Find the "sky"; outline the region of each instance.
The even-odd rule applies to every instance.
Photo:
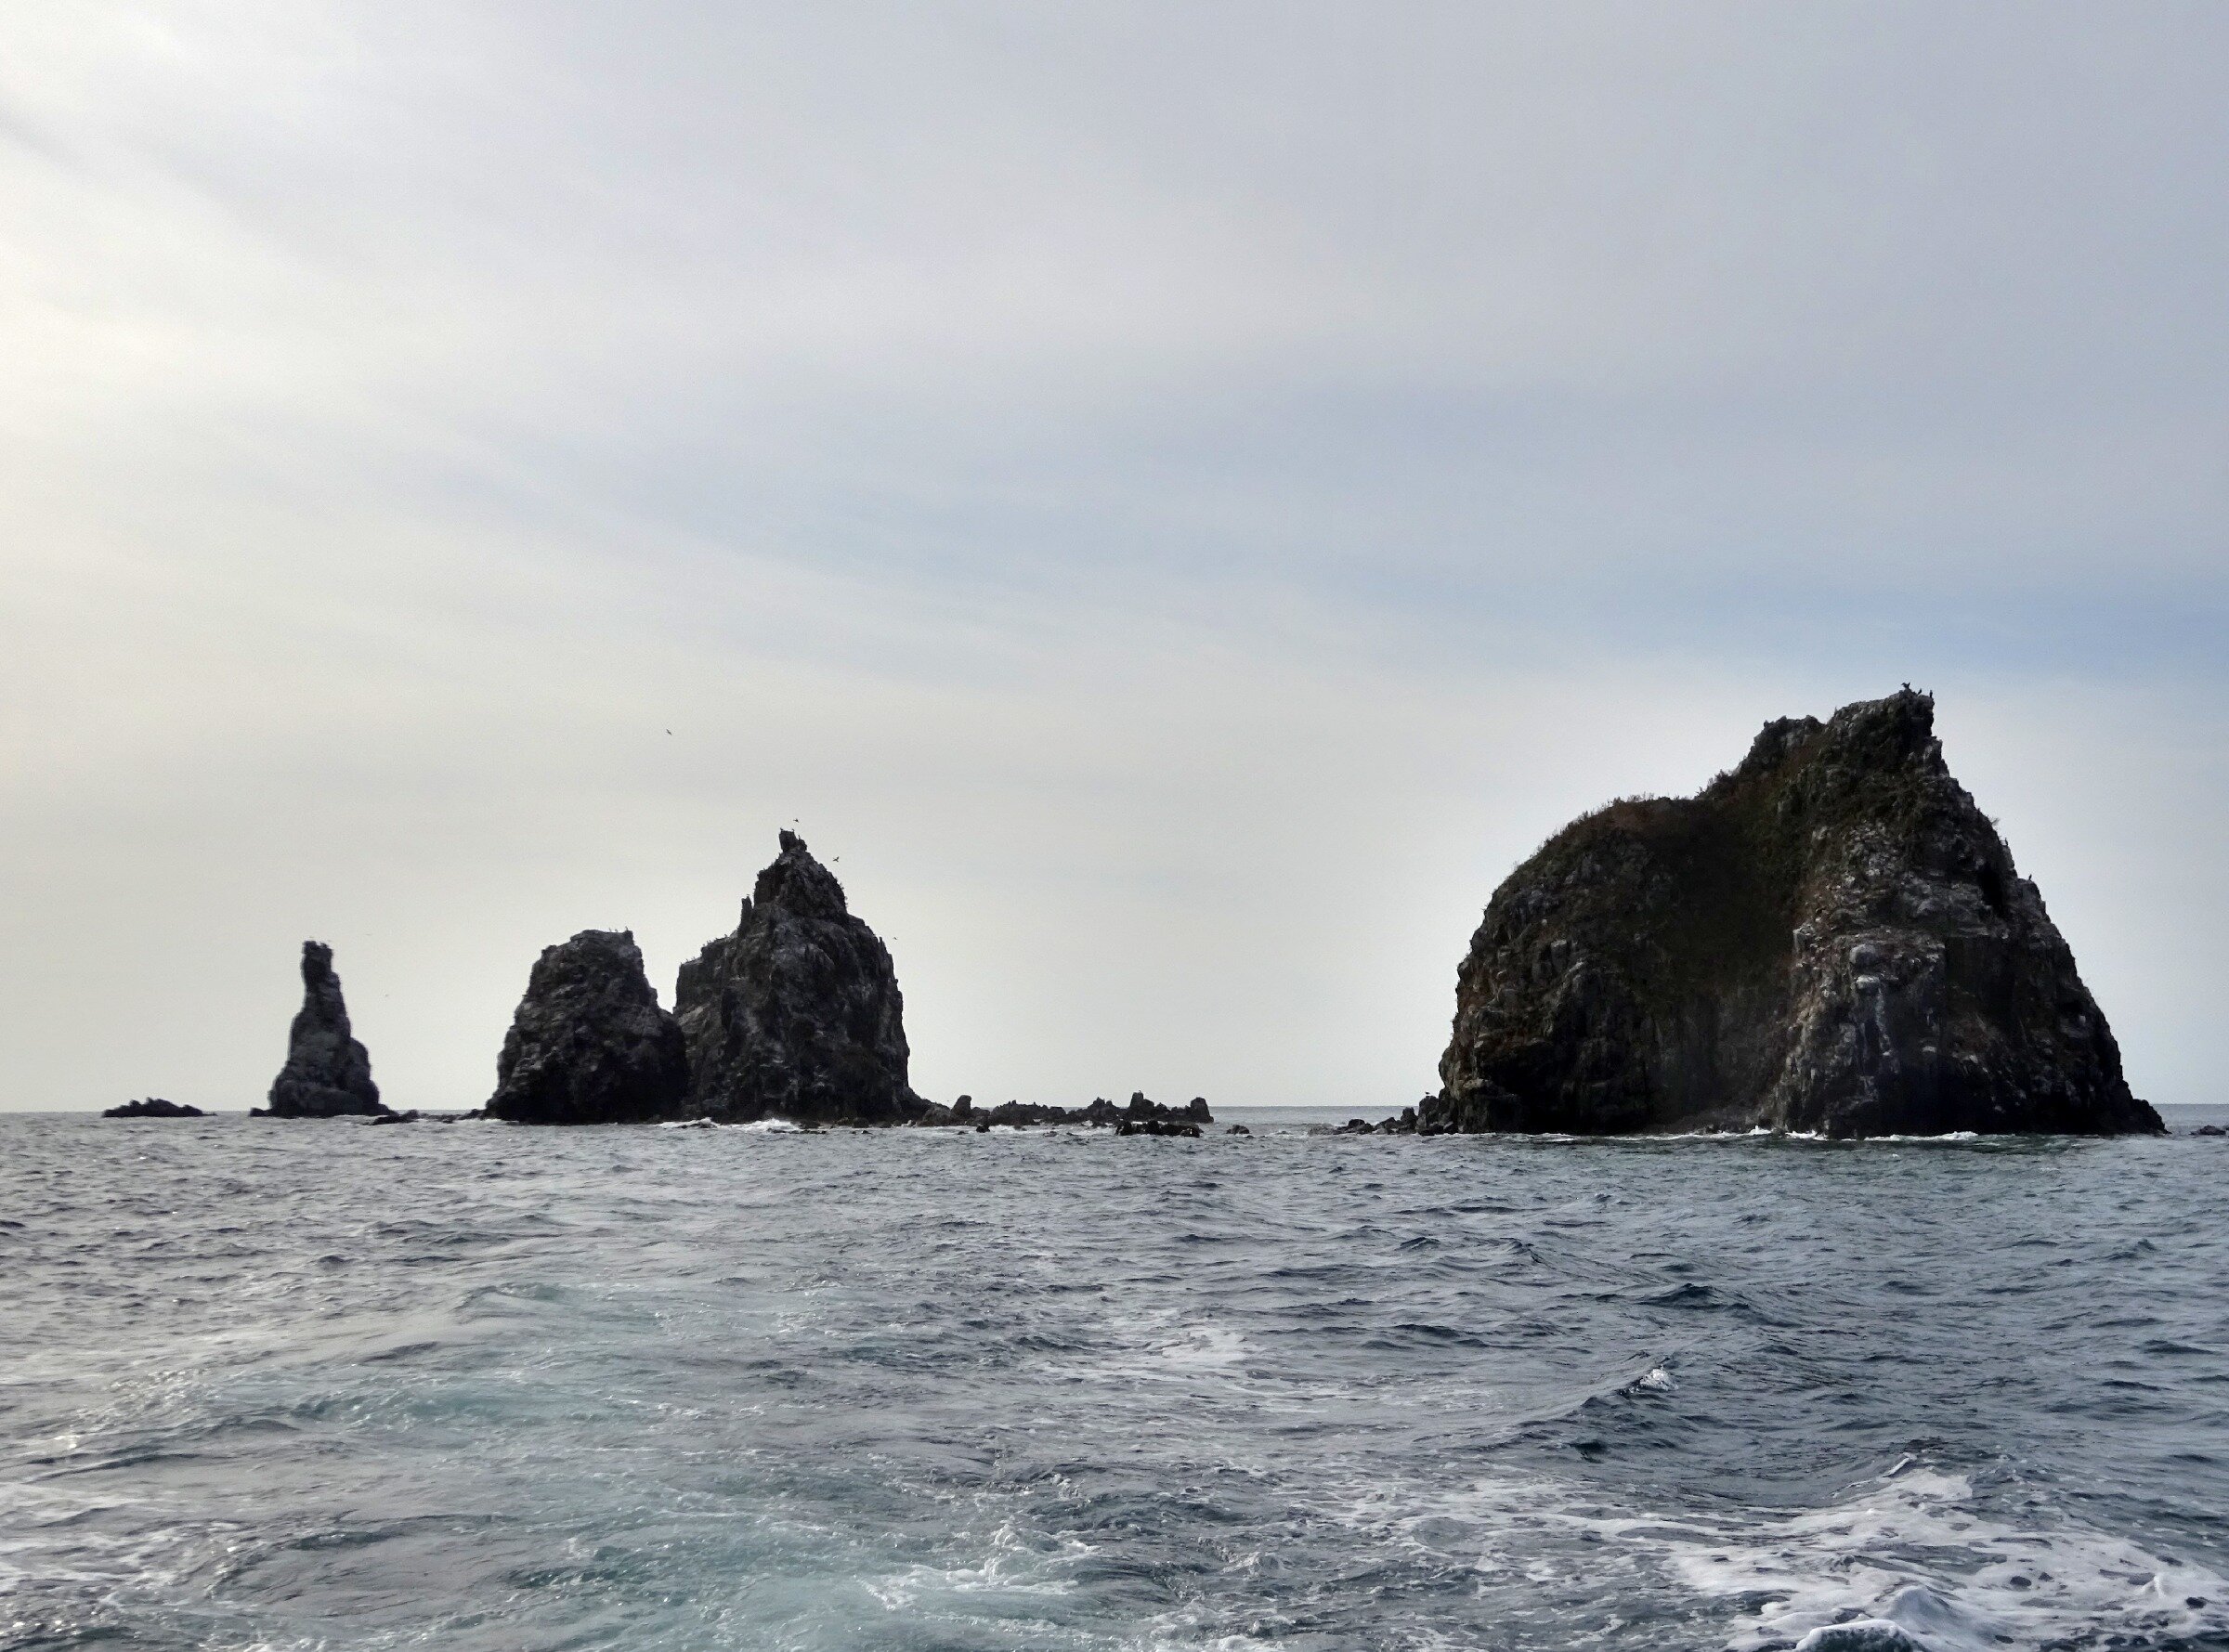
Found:
[[[147,1093],[223,1109],[258,1104],[283,1055],[302,938],[329,941],[385,1097],[397,1107],[476,1105],[536,954],[581,928],[632,928],[658,985],[717,934],[793,822],[893,951],[922,1093],[1070,1102],[1132,1092],[1237,1104],[1404,1104],[1435,1086],[1458,961],[1494,884],[1569,817],[1618,794],[1692,792],[1770,720],[1916,685],[1935,691],[1948,759],[2038,882],[2150,1099],[2216,1102],[2229,931],[2229,9],[2209,4],[743,4],[0,1],[0,1109],[94,1108]]]

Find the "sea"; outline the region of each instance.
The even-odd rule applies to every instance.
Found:
[[[1617,1140],[1326,1135],[1349,1110],[1231,1112],[1200,1141],[1086,1131],[574,1128],[0,1114],[0,1645],[9,1647],[893,1652],[1466,1649],[2229,1648],[2229,1138],[2192,1135],[2217,1109],[2177,1112],[2167,1138],[1823,1141],[1761,1136]]]

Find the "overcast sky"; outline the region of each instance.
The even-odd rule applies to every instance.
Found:
[[[2216,1101],[2229,947],[2229,7],[2203,5],[934,4],[0,3],[0,1108],[97,1107],[149,1092],[223,1109],[257,1104],[281,1060],[303,937],[328,939],[387,1100],[476,1105],[535,954],[582,927],[632,928],[658,983],[718,932],[793,819],[894,951],[924,1094],[1398,1105],[1434,1086],[1459,957],[1493,886],[1566,818],[1619,793],[1693,791],[1765,722],[1915,684],[1936,690],[1949,758],[2042,890],[2151,1099]]]

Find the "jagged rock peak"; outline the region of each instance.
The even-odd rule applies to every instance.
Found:
[[[1948,772],[1934,727],[1935,700],[1932,695],[1905,686],[1893,696],[1844,707],[1825,724],[1811,716],[1767,721],[1739,766],[1714,781],[1703,796],[1721,797],[1733,787],[1778,774],[1794,763],[1811,763],[1849,775],[1907,771],[1918,775],[1947,775]]]
[[[303,943],[301,972],[305,991],[303,1006],[291,1022],[288,1056],[269,1092],[267,1109],[256,1111],[274,1117],[325,1117],[385,1113],[364,1047],[353,1037],[339,978],[332,969],[331,946],[308,940]]]
[[[488,1115],[515,1123],[561,1125],[638,1122],[679,1117],[688,1094],[688,1059],[679,1024],[659,1006],[631,931],[585,930],[541,952],[499,1056],[497,1089],[487,1105]]]
[[[680,970],[674,1008],[688,1046],[692,1106],[710,1117],[737,1122],[781,1116],[805,1123],[894,1123],[918,1115],[927,1107],[909,1088],[902,1000],[890,955],[867,924],[849,913],[841,886],[795,833],[783,831],[777,858],[759,874],[735,934],[711,943]]]
[[[780,854],[756,878],[750,904],[760,906],[776,906],[802,917],[841,919],[849,913],[844,892],[838,878],[812,855],[803,839],[785,828],[779,835]]]
[[[1579,819],[1551,839],[1495,891],[1459,974],[1454,1028],[1424,1127],[1608,1132],[1758,1125],[1845,1136],[1964,1130],[2102,1133],[2160,1128],[2157,1113],[2129,1092],[2114,1039],[2032,882],[2020,877],[1993,826],[1949,774],[1934,726],[1934,698],[1910,689],[1844,708],[1827,722],[1790,718],[1766,723],[1742,761],[1689,800],[1627,800]]]

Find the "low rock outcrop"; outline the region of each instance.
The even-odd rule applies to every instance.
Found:
[[[1963,1131],[2099,1134],[2161,1129],[2157,1113],[2129,1092],[2116,1043],[2033,883],[2020,877],[1991,823],[1948,771],[1933,727],[1933,697],[1911,690],[1844,708],[1825,724],[1807,717],[1767,723],[1742,762],[1690,800],[1623,800],[1558,832],[1496,891],[1459,973],[1454,1027],[1423,1128],[1602,1133],[1763,1126],[1843,1137]]]
[[[106,1118],[127,1119],[150,1118],[162,1119],[194,1118],[206,1116],[202,1109],[189,1104],[179,1104],[158,1097],[142,1099],[137,1099],[105,1110],[100,1116]]]
[[[1171,1119],[1144,1117],[1136,1118],[1125,1115],[1115,1127],[1118,1136],[1144,1136],[1201,1138],[1204,1133],[1201,1125],[1180,1118]]]
[[[919,1115],[926,1106],[910,1089],[902,1000],[889,953],[867,924],[849,913],[841,885],[794,833],[783,831],[778,857],[759,875],[734,934],[712,943],[680,970],[674,1010],[684,1038],[690,1072],[690,1109],[724,1123],[779,1117],[804,1123],[894,1124]]]
[[[928,1103],[913,1122],[925,1126],[971,1125],[975,1127],[1070,1125],[1112,1128],[1122,1134],[1199,1134],[1198,1125],[1214,1122],[1205,1098],[1194,1098],[1181,1108],[1151,1100],[1136,1091],[1126,1107],[1099,1097],[1087,1106],[1069,1109],[1054,1104],[1010,1101],[988,1111],[976,1110],[971,1097],[962,1095],[950,1107]]]
[[[300,964],[305,990],[304,1004],[291,1024],[288,1056],[268,1094],[268,1108],[254,1111],[254,1115],[283,1118],[378,1115],[388,1112],[380,1099],[365,1047],[354,1038],[339,980],[332,966],[332,948],[323,943],[305,942]]]
[[[514,1123],[560,1125],[624,1123],[665,1120],[680,1117],[689,1096],[689,1063],[679,1022],[660,1008],[631,931],[586,930],[544,950],[535,965],[499,1057],[496,1091],[484,1109],[488,1116]]]
[[[1360,1116],[1351,1118],[1344,1124],[1328,1129],[1326,1133],[1336,1135],[1413,1135],[1420,1132],[1420,1115],[1418,1107],[1404,1108],[1401,1113],[1375,1122]],[[1428,1097],[1422,1105],[1427,1109],[1434,1104]]]

